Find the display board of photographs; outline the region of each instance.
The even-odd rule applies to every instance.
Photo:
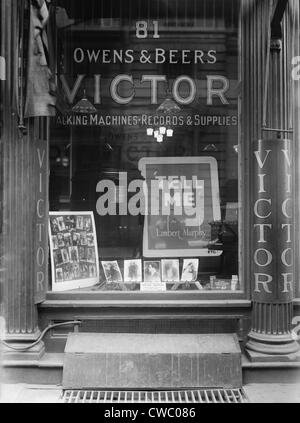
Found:
[[[199,259],[193,258],[183,259],[180,267],[180,259],[145,260],[143,263],[141,259],[126,260],[122,261],[123,269],[123,275],[118,261],[103,261],[101,262],[108,289],[117,289],[126,290],[126,284],[129,290],[137,290],[153,292],[162,291],[183,289],[204,290],[238,290],[238,276],[233,274],[231,279],[219,279],[215,276],[207,276],[207,278],[202,280],[198,278]]]
[[[52,276],[52,291],[62,291],[92,286],[96,284],[99,280],[99,265],[97,241],[94,218],[93,212],[49,212],[49,233]]]

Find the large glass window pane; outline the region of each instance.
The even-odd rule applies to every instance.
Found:
[[[96,289],[108,291],[185,291],[234,293],[243,289],[239,271],[239,127],[239,1],[217,0],[213,1],[181,0],[76,1],[58,0],[56,4],[56,21],[52,36],[57,78],[57,115],[51,122],[50,166],[50,211],[93,212],[98,244],[100,277]]]

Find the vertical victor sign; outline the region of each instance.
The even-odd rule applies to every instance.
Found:
[[[298,346],[291,336],[292,304],[294,280],[294,265],[293,261],[294,249],[294,236],[293,187],[293,146],[291,140],[283,139],[272,139],[268,140],[259,140],[254,152],[254,158],[253,243],[253,316],[252,329],[249,335],[248,349],[267,354],[288,354],[296,351]]]
[[[255,248],[254,253],[254,299],[260,301],[275,302],[279,301],[287,302],[292,300],[294,279],[293,268],[293,230],[292,165],[292,152],[290,140],[259,140],[258,149],[254,152],[257,178],[255,187],[254,218],[254,244]]]
[[[39,120],[39,128],[38,133],[34,142],[34,149],[35,153],[34,160],[35,201],[34,226],[35,239],[34,262],[35,292],[35,303],[39,303],[43,301],[48,287],[48,235],[47,231],[48,225],[48,185],[49,163],[47,139],[47,126],[46,122],[43,118]]]

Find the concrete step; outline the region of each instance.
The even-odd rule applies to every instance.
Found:
[[[235,334],[127,334],[74,333],[70,333],[68,338],[65,350],[63,377],[63,388],[68,389],[96,388],[139,389],[160,389],[208,387],[222,387],[237,388],[242,386],[241,352],[237,338]]]
[[[46,353],[41,360],[33,362],[6,361],[2,363],[2,368],[0,365],[0,380],[2,383],[13,384],[20,383],[40,385],[62,385],[64,353]],[[300,379],[300,362],[259,362],[261,363],[250,362],[247,356],[242,353],[242,362],[243,384],[252,384],[277,383],[292,384],[299,383]]]

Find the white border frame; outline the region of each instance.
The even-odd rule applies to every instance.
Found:
[[[179,259],[173,258],[168,258],[166,259],[162,259],[161,262],[161,276],[162,282],[168,283],[172,283],[176,284],[176,283],[180,282],[180,264]],[[165,281],[163,272],[165,264],[169,261],[175,262],[173,263],[176,264],[176,268],[178,269],[178,279],[174,280],[166,280]]]
[[[146,166],[151,165],[163,164],[167,165],[172,164],[172,165],[193,164],[206,164],[210,165],[211,173],[212,199],[213,212],[214,220],[217,221],[221,220],[220,196],[219,191],[218,168],[217,160],[213,157],[204,156],[202,157],[170,157],[162,158],[164,157],[152,158],[142,158],[139,162],[138,167],[142,175],[146,179]],[[189,257],[193,256],[198,257],[214,257],[222,255],[222,251],[207,250],[209,248],[185,249],[150,249],[148,246],[148,217],[147,213],[144,220],[143,245],[143,256],[147,258],[162,258]],[[145,193],[145,210],[148,211],[148,193]]]
[[[107,284],[116,283],[124,283],[124,279],[120,268],[118,260],[101,260],[101,265],[105,276],[106,282]],[[109,263],[117,265],[118,272],[121,278],[121,280],[115,281],[109,281],[108,278],[107,270],[103,264],[104,262],[105,264]]]
[[[183,260],[182,269],[180,280],[182,282],[187,282],[194,283],[198,281],[197,277],[199,269],[199,258],[186,258]],[[187,262],[197,260],[197,265],[196,280],[186,281],[188,280],[183,279],[184,270],[185,270]]]
[[[153,282],[151,281],[146,281],[145,272],[146,274],[146,264],[154,262],[155,263],[159,263],[159,267],[160,281],[153,281],[154,284],[159,284],[163,282],[162,279],[162,265],[161,260],[157,260],[153,259],[155,260],[143,260],[143,279],[142,283],[146,283],[150,284]]]
[[[62,212],[56,211],[58,212],[49,212],[49,216],[48,223],[50,251],[51,261],[51,270],[52,292],[59,292],[89,287],[93,286],[99,282],[100,274],[99,266],[98,247],[96,230],[95,226],[94,213],[91,211],[86,212],[81,212],[67,211]],[[96,264],[96,269],[97,275],[93,278],[73,280],[73,281],[60,282],[56,282],[55,269],[53,251],[54,251],[53,246],[52,235],[50,221],[50,217],[55,216],[87,216],[91,217],[94,237],[95,242]]]
[[[141,259],[125,259],[123,260],[124,264],[124,271],[123,269],[124,276],[123,274],[124,283],[130,284],[139,283],[143,282],[143,260]],[[128,264],[131,262],[139,262],[140,272],[141,270],[140,275],[141,275],[140,280],[134,281],[132,281],[126,280],[126,275],[127,277],[125,270],[125,263]]]

